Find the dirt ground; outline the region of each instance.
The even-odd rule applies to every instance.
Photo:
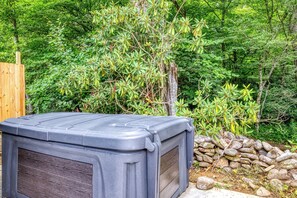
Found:
[[[297,190],[291,187],[285,185],[283,186],[284,190],[282,191],[277,191],[272,188],[269,184],[269,182],[264,175],[266,173],[262,173],[255,168],[250,170],[241,169],[237,169],[230,171],[232,172],[227,172],[223,169],[209,168],[205,169],[197,168],[192,167],[190,171],[190,182],[196,183],[198,177],[202,176],[206,176],[212,178],[217,182],[220,182],[215,186],[217,187],[244,193],[254,195],[256,195],[256,189],[251,188],[247,183],[242,180],[243,177],[245,177],[253,180],[257,186],[263,186],[272,193],[271,197],[280,198],[297,198]]]

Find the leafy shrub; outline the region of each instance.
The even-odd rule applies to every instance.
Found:
[[[264,124],[260,125],[259,132],[254,131],[251,135],[257,139],[275,141],[273,142],[289,144],[293,145],[297,145],[297,132],[296,134],[297,128],[297,122],[292,121],[288,124],[282,123],[268,124]]]
[[[167,92],[167,80],[170,64],[175,62],[178,49],[182,47],[196,54],[202,51],[202,28],[204,25],[204,21],[191,21],[187,18],[180,18],[176,17],[169,22],[170,9],[173,5],[166,1],[148,2],[145,12],[140,10],[131,3],[124,6],[113,5],[94,12],[94,31],[89,35],[89,39],[83,40],[85,44],[81,51],[81,57],[86,57],[84,62],[80,62],[76,65],[72,64],[67,75],[59,81],[60,93],[79,102],[81,110],[91,112],[114,113],[130,113],[162,115],[166,114],[164,108],[167,102],[166,96]]]
[[[238,89],[238,86],[233,84],[227,83],[218,90],[217,94],[213,97],[209,94],[212,90],[213,85],[209,81],[204,81],[201,89],[196,92],[196,96],[193,102],[192,102],[195,107],[192,110],[188,108],[188,104],[185,104],[183,100],[180,100],[177,105],[179,115],[192,117],[194,120],[194,124],[197,129],[198,133],[207,135],[211,136],[216,135],[219,131],[224,130],[230,131],[236,134],[247,134],[251,132],[249,129],[257,120],[256,116],[259,108],[255,101],[253,100],[252,95],[253,91],[248,86],[244,86],[242,89]]]

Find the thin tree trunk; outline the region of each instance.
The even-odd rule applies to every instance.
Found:
[[[222,0],[223,8],[222,7],[221,26],[221,30],[222,34],[226,34],[224,33],[225,19],[226,13],[227,11],[226,4],[225,0]],[[225,55],[226,51],[226,45],[224,41],[221,44],[222,60],[222,66],[225,67],[226,65]]]
[[[264,98],[262,102],[261,107],[259,111],[260,111],[260,115],[264,114],[263,113],[264,108],[268,94],[270,85],[270,83],[268,83],[267,88],[266,86],[265,90],[266,88]]]
[[[270,30],[271,30],[272,33],[273,29],[272,24],[272,19],[274,11],[274,7],[273,0],[271,2],[271,9],[270,11],[269,4],[269,0],[265,0],[265,5],[267,18]]]
[[[186,17],[186,12],[183,8],[182,10],[180,6],[177,1],[178,0],[171,0],[175,6],[178,13],[179,10],[180,12],[180,14],[184,17]]]
[[[297,5],[295,5],[295,8],[291,19],[291,23],[289,29],[290,27],[290,32],[291,32],[295,39],[292,41],[293,45],[293,49],[297,54]],[[294,64],[296,68],[295,73],[295,77],[297,81],[297,59],[295,59],[294,62]]]
[[[259,90],[257,98],[257,103],[260,107],[260,109],[257,115],[257,117],[256,130],[259,131],[259,126],[261,119],[264,106],[264,104],[266,100],[261,104],[263,92],[266,86],[267,93],[265,94],[268,94],[269,84],[270,86],[269,81],[274,71],[278,64],[277,61],[275,61],[272,66],[266,78],[265,76],[265,79],[267,80],[263,81],[263,62],[259,64]],[[267,96],[268,95],[265,95],[265,99]],[[264,60],[265,62],[265,59]]]
[[[257,99],[256,101],[257,103],[260,107],[261,109],[261,100],[263,92],[264,85],[263,84],[263,67],[261,62],[259,65],[258,71],[259,73],[259,89]],[[261,110],[259,110],[259,112],[257,114],[257,119],[256,128],[257,132],[259,131],[259,127],[261,116]]]
[[[26,109],[27,114],[31,114],[35,112],[33,112],[33,108],[32,104],[28,103],[27,102]],[[30,99],[29,95],[27,94],[25,94],[25,97],[28,102]]]
[[[168,91],[167,95],[168,105],[168,109],[167,111],[169,116],[175,116],[176,114],[176,107],[175,103],[177,102],[177,92],[178,88],[177,73],[177,66],[173,61],[171,64],[170,62],[170,67],[168,73]]]
[[[18,32],[17,21],[15,17],[15,16],[10,20],[12,20],[13,30],[14,42],[16,46],[16,50],[19,51],[20,51],[19,42],[19,36]]]

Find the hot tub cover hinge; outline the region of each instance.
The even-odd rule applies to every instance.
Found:
[[[145,138],[145,147],[149,152],[153,152],[154,151],[156,146],[159,145],[161,145],[161,141],[159,135],[156,133],[152,133],[153,135],[153,141],[148,137]]]

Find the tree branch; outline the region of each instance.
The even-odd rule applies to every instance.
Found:
[[[180,7],[177,1],[178,0],[171,0],[175,6],[177,10],[182,10],[180,12],[183,17],[186,17],[186,11]]]
[[[203,0],[212,10],[212,11],[219,20],[221,20],[221,19],[217,14],[215,11],[215,10],[210,4],[207,0]]]

